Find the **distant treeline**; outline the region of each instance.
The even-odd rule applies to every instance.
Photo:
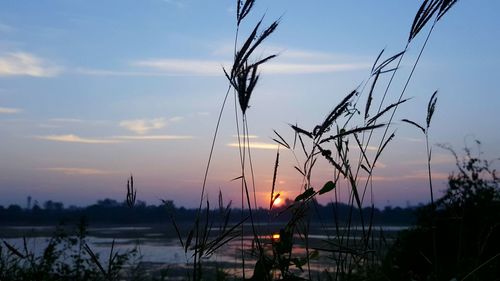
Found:
[[[178,222],[193,221],[196,215],[197,209],[187,209],[183,207],[176,207],[173,201],[165,201],[159,205],[148,205],[144,202],[138,201],[132,209],[125,202],[121,202],[111,199],[103,199],[92,205],[85,207],[78,207],[72,206],[65,208],[62,202],[47,201],[41,206],[37,205],[23,208],[17,205],[11,205],[7,207],[0,206],[0,225],[41,225],[56,224],[62,222],[73,222],[85,217],[90,224],[141,224],[170,222],[173,218]],[[381,209],[366,207],[362,212],[364,220],[368,221],[373,218],[373,224],[407,225],[413,224],[416,219],[416,207],[387,207]],[[346,221],[351,216],[354,222],[360,222],[361,216],[359,209],[351,207],[342,203],[331,203],[324,205],[314,202],[310,206],[310,220],[318,222],[329,223]],[[289,218],[290,212],[282,212],[294,202],[288,201],[283,206],[270,210],[261,208],[253,211],[254,219],[258,222],[286,222]],[[248,216],[248,210],[241,214],[241,209],[233,208],[229,219],[233,222],[237,222],[243,217]],[[222,213],[219,206],[210,208],[209,218],[220,219]],[[203,211],[204,217],[206,216],[206,207]]]

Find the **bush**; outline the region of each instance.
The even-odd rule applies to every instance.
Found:
[[[484,280],[497,280],[500,275],[500,241],[496,238],[500,237],[500,196],[499,179],[490,167],[490,162],[479,158],[481,154],[474,156],[469,148],[465,148],[465,157],[461,160],[450,146],[442,146],[450,151],[455,157],[458,171],[450,175],[448,181],[449,186],[443,197],[436,202],[435,207],[431,204],[421,208],[418,212],[418,218],[417,227],[402,233],[384,261],[383,272],[392,280],[451,280],[455,277],[459,280],[467,279]],[[436,247],[432,247],[434,238]]]

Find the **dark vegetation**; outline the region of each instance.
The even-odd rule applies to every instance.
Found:
[[[436,280],[450,280],[454,278],[476,280],[500,280],[500,204],[500,180],[491,166],[491,162],[480,158],[480,151],[475,156],[469,148],[465,148],[465,157],[461,160],[451,147],[445,146],[456,158],[458,172],[449,175],[449,186],[444,196],[436,201],[435,206],[431,204],[418,210],[417,226],[413,229],[401,233],[399,238],[383,261],[384,280],[426,280],[430,278]],[[432,242],[436,238],[436,253],[434,257]],[[432,238],[434,229],[436,236]]]
[[[158,205],[149,205],[140,201],[136,202],[133,209],[129,208],[126,202],[120,202],[110,199],[103,199],[92,205],[85,207],[74,207],[64,208],[62,203],[50,201],[45,202],[42,207],[36,205],[30,209],[24,208],[17,205],[11,205],[7,207],[0,206],[0,225],[55,225],[61,222],[68,224],[73,224],[83,217],[91,224],[117,225],[170,223],[172,214],[178,222],[192,222],[196,216],[196,209],[187,209],[183,207],[176,207],[172,201],[166,201]],[[375,208],[373,216],[374,223],[384,225],[412,225],[416,220],[416,207],[409,207],[405,208],[388,206],[381,210]],[[311,222],[319,222],[320,218],[326,221],[333,221],[332,207],[336,208],[335,214],[342,218],[348,216],[350,209],[348,205],[340,203],[335,206],[331,203],[326,205],[317,204],[317,212],[311,215]],[[271,216],[275,217],[274,222],[285,222],[289,220],[289,215],[285,213],[278,216],[293,202],[289,201],[282,207],[278,207],[272,210]],[[270,213],[268,209],[261,208],[254,210],[253,214],[256,222],[268,222]],[[240,209],[234,208],[228,222],[234,223],[238,222],[241,216],[249,216],[247,209],[242,214]],[[219,210],[210,211],[210,216],[216,216]],[[365,221],[368,217],[370,208],[366,208]],[[357,217],[352,220],[359,223],[361,219]]]
[[[118,280],[124,276],[133,276],[137,272],[133,266],[125,271],[125,265],[137,254],[135,249],[120,253],[114,251],[114,241],[112,245],[109,256],[105,265],[100,257],[92,251],[86,242],[87,232],[87,228],[85,220],[81,220],[74,229],[68,233],[68,231],[58,227],[48,241],[47,245],[41,253],[36,253],[28,244],[27,238],[24,236],[22,247],[16,247],[4,241],[0,247],[0,280],[25,281],[42,280],[67,281],[74,280],[78,281],[93,280],[99,281],[112,280]]]

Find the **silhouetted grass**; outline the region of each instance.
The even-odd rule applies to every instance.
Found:
[[[277,132],[274,141],[299,159],[298,155],[303,154],[302,163],[294,167],[302,176],[302,190],[295,199],[282,213],[288,213],[290,219],[280,230],[278,239],[271,242],[272,252],[267,251],[255,225],[252,210],[256,206],[256,202],[252,205],[249,187],[249,180],[245,170],[250,167],[252,184],[254,179],[249,140],[248,122],[246,113],[252,95],[259,80],[258,67],[277,56],[273,55],[252,60],[254,51],[276,30],[279,21],[275,21],[259,33],[263,19],[260,19],[239,48],[238,39],[240,26],[251,11],[256,1],[237,1],[237,15],[234,62],[230,71],[224,69],[224,73],[230,84],[230,88],[225,96],[217,124],[203,184],[198,217],[194,227],[187,238],[195,235],[193,280],[201,280],[201,266],[203,254],[207,245],[206,235],[211,229],[212,225],[208,216],[209,202],[206,203],[206,217],[201,225],[202,205],[207,176],[220,121],[231,87],[235,97],[235,110],[241,167],[241,175],[234,180],[241,180],[241,208],[249,210],[249,217],[241,220],[241,248],[242,278],[246,279],[245,272],[246,267],[243,228],[248,218],[253,235],[252,243],[256,248],[255,254],[256,262],[251,280],[298,280],[302,278],[290,270],[291,265],[303,270],[306,265],[308,279],[312,278],[310,263],[312,250],[317,254],[317,249],[310,249],[309,238],[310,217],[316,206],[316,197],[329,192],[335,192],[336,203],[341,188],[346,189],[349,195],[350,212],[347,219],[337,219],[333,222],[336,226],[335,235],[327,241],[329,247],[320,249],[330,255],[335,264],[335,272],[328,273],[334,280],[344,280],[359,270],[368,266],[376,266],[382,258],[376,256],[373,223],[374,206],[373,201],[372,178],[378,160],[395,136],[395,132],[388,131],[399,105],[409,100],[403,98],[435,25],[457,1],[425,0],[417,12],[410,30],[408,40],[403,50],[382,60],[385,51],[381,51],[374,63],[369,78],[365,84],[347,94],[320,123],[309,130],[296,124],[290,125],[295,134],[293,146]],[[432,23],[417,58],[413,63],[410,73],[404,80],[403,90],[391,97],[390,93],[401,63],[408,48],[416,37],[425,29],[429,22]],[[315,189],[312,185],[314,168],[319,158],[325,158],[333,170],[333,177],[321,189]],[[391,74],[376,111],[372,113],[373,99],[377,83],[384,79],[386,74]],[[277,151],[270,194],[269,208],[272,209],[275,201],[281,194],[275,194],[275,184],[277,179],[280,152]],[[430,151],[428,145],[428,130],[435,104],[434,95],[428,107],[427,127],[424,131],[427,141],[429,176],[430,178]],[[367,153],[367,148],[371,143],[375,130],[384,130],[374,154]],[[364,220],[363,210],[368,189],[371,209],[368,222]],[[296,234],[305,246],[305,255],[297,255],[293,250],[296,243]],[[354,153],[348,148],[353,141],[359,149],[358,162],[351,163]],[[359,104],[369,80],[372,81],[363,109]],[[362,123],[356,125],[357,116],[364,111]],[[362,222],[357,227],[353,223],[354,217],[358,217]],[[431,202],[433,202],[432,185],[430,180]],[[393,97],[391,104],[385,102]],[[297,139],[300,146],[296,152]],[[407,123],[417,124],[406,119]],[[277,269],[279,275],[274,274]]]
[[[168,210],[175,232],[190,268],[186,273],[186,280],[213,280],[203,264],[234,240],[239,239],[241,256],[241,275],[233,278],[247,280],[375,280],[381,275],[370,275],[374,272],[384,274],[381,267],[387,264],[386,252],[390,247],[382,229],[376,229],[374,224],[373,179],[378,161],[396,136],[391,127],[396,112],[400,105],[409,101],[404,95],[436,25],[457,1],[449,0],[424,0],[416,13],[403,50],[387,57],[382,50],[375,60],[365,83],[348,93],[314,127],[306,128],[298,124],[289,124],[294,136],[293,143],[274,130],[276,136],[273,140],[278,143],[269,198],[269,222],[273,221],[275,215],[288,218],[274,234],[257,225],[254,215],[257,207],[247,111],[260,77],[259,67],[278,56],[274,54],[261,58],[255,54],[265,41],[277,30],[280,20],[276,20],[264,27],[264,16],[257,22],[246,37],[241,41],[240,29],[255,6],[255,0],[237,0],[233,63],[230,69],[223,69],[228,85],[217,120],[200,192],[200,198],[193,224],[187,231],[178,226],[172,210]],[[55,276],[76,276],[74,280],[118,280],[130,253],[120,254],[114,251],[114,241],[106,263],[86,244],[84,232],[78,238],[78,254],[74,263],[76,267],[67,266],[59,258],[60,250],[55,246],[62,241],[58,236],[49,244],[42,257],[36,257],[25,247],[22,251],[4,241],[5,250],[0,246],[0,264],[1,280],[48,280]],[[241,208],[239,220],[233,224],[232,202],[225,203],[221,191],[215,209],[206,198],[206,185],[222,116],[231,93],[234,95],[234,108],[241,174],[233,180],[241,182]],[[302,178],[297,196],[284,207],[276,210],[274,203],[280,196],[275,187],[279,176],[280,153],[291,153],[298,163],[294,167]],[[436,92],[429,101],[425,127],[407,119],[403,121],[417,127],[425,133],[431,204],[432,212],[435,208],[431,169],[431,150],[429,146],[429,128],[436,103]],[[425,39],[408,75],[401,77],[399,69],[407,51],[417,37],[427,30]],[[438,256],[435,223],[431,219],[433,258],[425,257],[425,262],[431,263],[431,272],[421,276],[436,278],[442,269]],[[326,221],[319,216],[317,198],[330,193],[334,199],[332,205],[333,221]],[[321,186],[314,186],[315,169],[320,160],[330,164],[331,178]],[[310,237],[312,215],[319,217],[320,225],[333,224],[335,229],[321,228],[327,238],[322,241]],[[126,202],[129,208],[135,208],[137,193],[132,175],[127,182]],[[488,259],[478,258],[475,266],[464,276],[465,280],[490,264],[498,255],[489,255]],[[331,271],[314,269],[314,261],[326,257],[332,264]],[[348,211],[340,218],[341,198],[342,193],[348,194]],[[451,193],[437,204],[455,204],[456,194]],[[217,266],[214,276],[218,280],[225,280],[230,277]],[[420,233],[410,232],[411,239],[418,241],[428,233],[424,230]],[[458,166],[464,177],[458,179],[457,185],[464,185],[467,168]],[[395,76],[403,80],[402,91],[395,90]],[[70,272],[53,272],[54,268],[69,268]],[[392,248],[389,257],[399,255],[398,248]],[[380,94],[377,87],[382,81],[387,83]],[[376,148],[374,152],[367,151],[374,142]],[[381,100],[377,105],[373,102],[379,95]],[[251,276],[247,276],[247,269],[251,269]],[[460,246],[465,240],[459,238]],[[472,169],[472,180],[476,171]],[[246,238],[250,232],[252,239]]]

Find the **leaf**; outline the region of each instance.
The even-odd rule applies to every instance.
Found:
[[[277,197],[276,198],[272,198],[274,197],[275,186],[276,182],[277,174],[279,163],[279,151],[278,149],[276,156],[276,158],[274,168],[273,178],[272,183],[271,200],[270,205],[270,209],[271,209]],[[279,197],[279,194],[278,195]]]
[[[319,195],[321,195],[328,192],[332,190],[336,187],[335,183],[331,182],[333,181],[328,181],[324,186],[319,192]]]
[[[357,134],[354,134],[355,139],[358,146],[362,155],[365,160],[366,164],[370,167],[371,167],[370,162],[367,157],[365,149],[361,143]],[[361,164],[361,165],[363,169],[363,164]],[[369,171],[368,173],[370,173]],[[365,168],[366,170],[366,167]]]
[[[305,173],[296,166],[293,167],[299,172],[299,173],[305,177]]]
[[[103,267],[98,258],[92,250],[88,245],[88,244],[84,242],[84,248],[87,253],[91,258],[91,259],[95,265],[96,265],[104,276],[108,275],[107,274]]]
[[[446,12],[459,0],[443,0],[441,5],[440,10],[438,14],[437,18],[438,22],[444,14],[448,13]]]
[[[425,0],[422,4],[417,13],[414,19],[411,29],[408,41],[409,43],[418,34],[432,17],[439,8],[443,7],[440,5],[443,0],[430,0],[432,1]]]
[[[20,258],[25,258],[25,256],[20,253],[16,248],[5,241],[3,241],[4,244],[12,253]]]
[[[173,223],[174,227],[175,230],[182,247],[183,249],[184,247],[184,245],[183,240],[178,226],[176,222],[176,221],[172,215],[170,213],[170,217]]]
[[[357,205],[360,210],[362,210],[362,205],[359,194],[357,187],[356,181],[353,177],[352,173],[349,173],[349,177],[348,177],[350,182],[354,197],[356,201]]]
[[[371,72],[374,73],[383,73],[387,71],[383,71],[383,69],[396,59],[401,56],[406,52],[404,51],[402,51],[398,53],[385,60]]]
[[[370,119],[367,123],[367,125],[369,125],[376,121],[376,120],[387,112],[391,109],[398,106],[399,105],[409,100],[410,99],[406,99],[399,101],[388,106],[383,110],[381,111],[376,115]]]
[[[303,193],[299,195],[295,198],[295,202],[301,201],[302,200],[306,200],[315,194],[314,190],[311,186],[310,188],[307,188]]]
[[[243,176],[239,176],[237,177],[236,177],[230,180],[231,181],[235,181],[243,178]]]
[[[307,259],[296,258],[292,258],[291,261],[297,268],[303,272],[304,271],[302,267],[307,263]]]
[[[360,167],[369,174],[371,174],[370,170],[363,164],[361,164]]]
[[[327,138],[320,141],[320,144],[348,135],[353,134],[364,131],[369,130],[371,130],[379,128],[384,126],[387,124],[378,124],[376,125],[371,125],[363,127],[351,129],[346,131],[345,129],[340,130],[340,131],[337,135],[331,136]]]
[[[303,134],[309,137],[309,138],[313,138],[313,137],[312,133],[309,132],[303,129],[298,127],[299,126],[291,125],[290,123],[290,125],[294,131],[300,134]]]
[[[386,140],[382,146],[378,151],[373,162],[373,164],[374,166],[377,161],[382,152],[390,141],[395,137],[395,133],[392,133],[388,139]]]
[[[415,122],[407,119],[403,119],[400,121],[408,123],[418,128],[425,134],[425,129],[421,126]]]
[[[434,113],[437,100],[437,92],[439,91],[435,91],[431,97],[428,104],[427,111],[426,124],[427,128],[429,128],[432,117]]]
[[[365,120],[368,119],[369,115],[369,110],[371,106],[372,101],[372,97],[374,89],[380,74],[380,72],[377,72],[371,86],[370,91],[368,96],[367,101],[365,108]]]
[[[374,70],[378,61],[384,52],[386,50],[384,49],[383,48],[377,57],[372,67],[371,72],[374,73]]]
[[[186,254],[187,252],[187,251],[192,241],[193,236],[194,232],[193,229],[191,229],[188,235],[185,245],[184,249],[185,251]]]
[[[282,145],[289,149],[290,149],[290,146],[279,133],[275,130],[273,130],[275,134],[279,137],[282,143]],[[279,143],[281,142],[276,141]]]

